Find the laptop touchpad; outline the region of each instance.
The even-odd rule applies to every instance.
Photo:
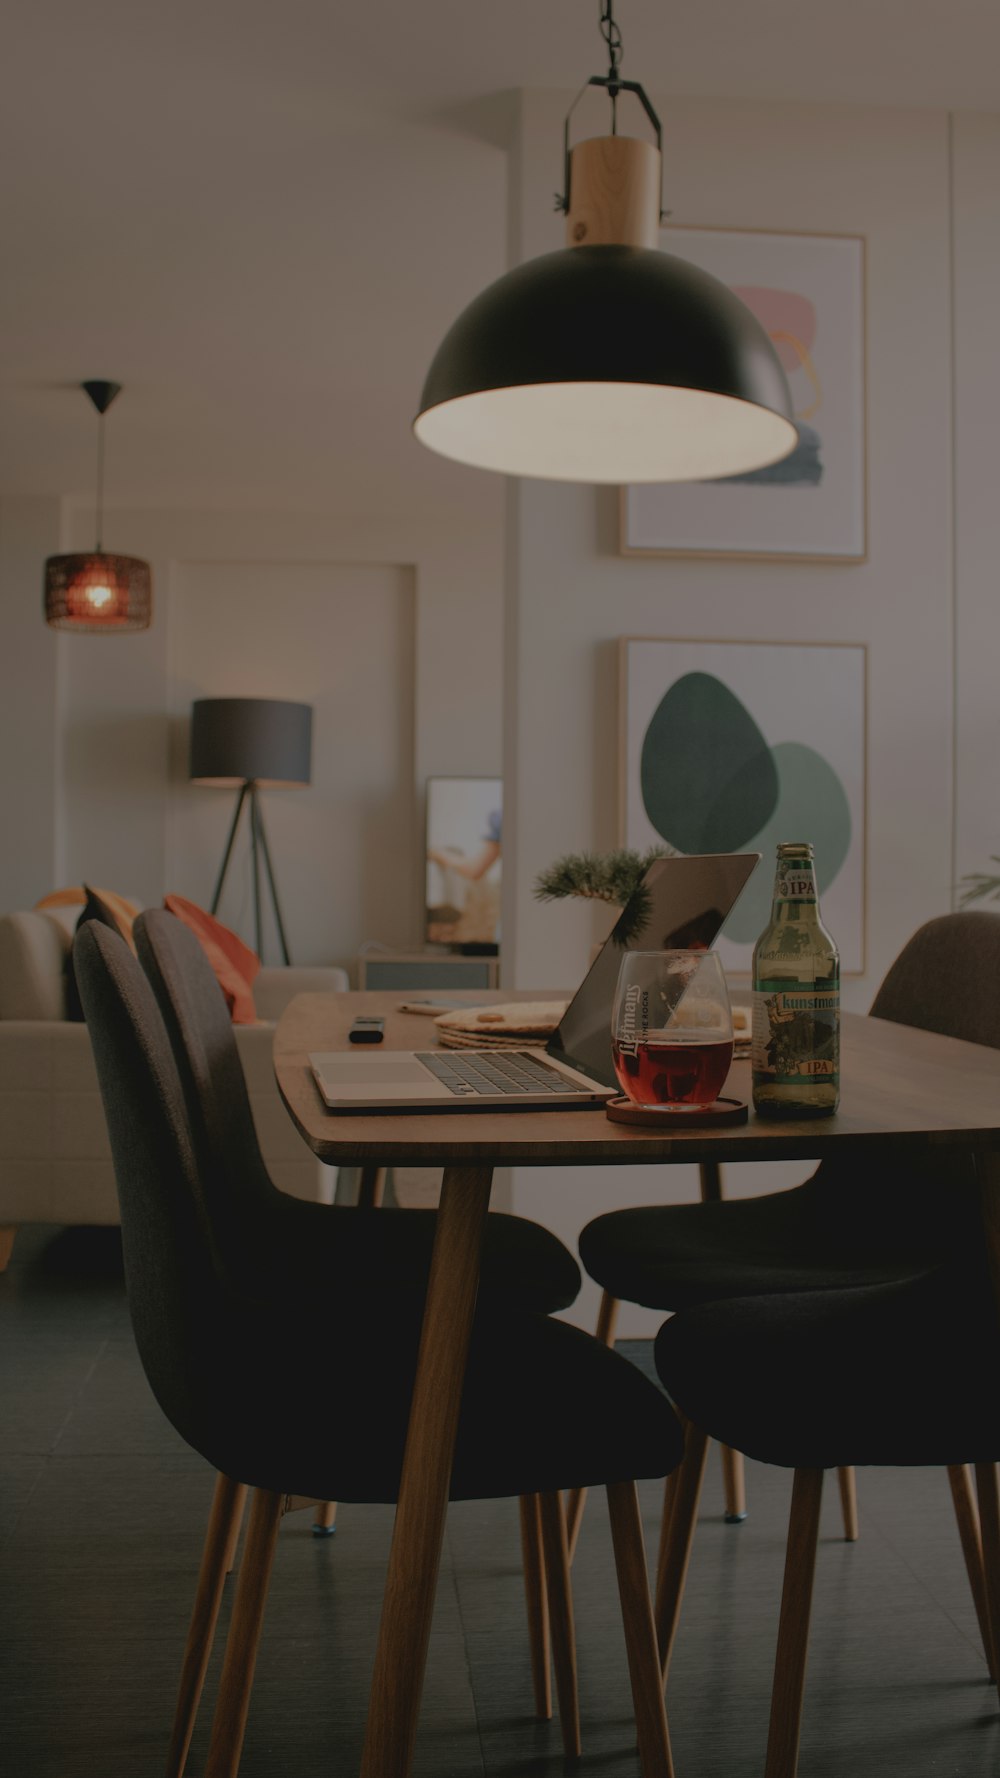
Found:
[[[382,1088],[434,1085],[425,1066],[405,1054],[395,1056],[390,1052],[379,1056],[353,1056],[338,1054],[315,1058],[326,1079],[340,1087],[376,1083]]]

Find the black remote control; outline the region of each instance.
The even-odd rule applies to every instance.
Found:
[[[384,1035],[384,1019],[380,1017],[358,1017],[353,1022],[348,1035],[349,1042],[353,1044],[370,1043],[381,1043]]]

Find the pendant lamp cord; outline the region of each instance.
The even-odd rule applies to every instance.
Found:
[[[100,413],[98,429],[97,484],[96,525],[97,538],[96,545],[96,553],[100,554],[102,549],[103,511],[104,436],[104,415]]]
[[[611,103],[612,125],[612,135],[617,135],[617,109],[619,65],[623,54],[623,43],[620,29],[613,15],[613,0],[603,0],[599,24],[600,29],[609,53],[608,91]]]

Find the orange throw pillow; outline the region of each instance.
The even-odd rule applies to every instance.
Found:
[[[226,1000],[234,1024],[252,1024],[258,1022],[252,991],[252,984],[261,966],[259,958],[239,937],[210,914],[181,896],[168,894],[164,899],[164,907],[182,921],[197,936],[214,971]]]

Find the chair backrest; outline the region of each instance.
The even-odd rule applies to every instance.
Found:
[[[932,918],[913,935],[890,968],[871,1006],[872,1016],[1000,1049],[1000,914],[961,911]]]
[[[241,1197],[241,1215],[252,1214],[253,1201],[265,1207],[278,1195],[260,1151],[247,1086],[228,1007],[215,974],[196,936],[174,915],[164,909],[150,909],[138,916],[133,931],[138,957],[152,987],[169,1038],[184,1095],[199,1164],[204,1170],[231,1177]]]
[[[132,1321],[142,1364],[157,1400],[180,1435],[202,1452],[211,1434],[214,1363],[226,1346],[227,1285],[214,1261],[211,1220],[196,1162],[181,1087],[165,1028],[144,973],[118,933],[91,921],[74,938],[74,961],[107,1120],[120,1205],[126,1280]]]
[[[962,1256],[964,1264],[978,1263],[982,1243],[976,1172],[971,1156],[952,1154],[945,1158],[933,1147],[888,1164],[878,1159],[834,1158],[823,1162],[806,1186],[814,1195],[817,1216],[826,1216],[831,1246],[847,1232],[851,1241],[873,1253],[920,1256],[930,1265],[949,1254]],[[936,917],[917,930],[890,967],[871,1005],[871,1016],[1000,1049],[1000,915],[980,912],[957,912]],[[948,1191],[942,1192],[941,1175],[947,1171]]]

